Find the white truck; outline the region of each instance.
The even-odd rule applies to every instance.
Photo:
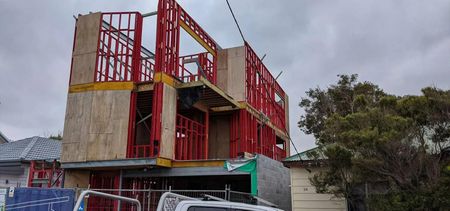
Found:
[[[158,205],[157,211],[282,211],[282,210],[275,208],[263,206],[240,203],[231,202],[223,200],[219,201],[206,201],[194,198],[184,196],[169,192],[167,192],[162,195]]]
[[[212,197],[213,200],[221,200],[219,201],[207,201],[189,197],[169,192],[165,192],[161,197],[158,204],[157,211],[283,211],[280,209],[270,207],[240,203],[231,202],[223,200],[219,198]],[[73,211],[78,211],[82,202],[86,196],[90,195],[94,195],[107,198],[111,198],[117,200],[125,201],[136,205],[136,211],[143,211],[140,203],[138,200],[121,196],[105,193],[90,190],[86,190],[81,193],[77,201]]]

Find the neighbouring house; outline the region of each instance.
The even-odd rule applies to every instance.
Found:
[[[316,193],[316,189],[311,183],[309,179],[311,177],[325,168],[323,164],[326,157],[318,151],[317,147],[312,149],[308,150],[289,157],[284,160],[283,163],[286,167],[290,168],[291,194],[292,210],[295,211],[320,210],[335,211],[343,211],[347,210],[347,204],[345,199],[336,197],[331,194],[324,194]]]
[[[0,130],[0,144],[6,143],[10,142],[10,141]]]
[[[59,167],[59,161],[61,153],[61,142],[56,140],[35,136],[32,137],[16,141],[0,144],[0,188],[11,187],[59,187],[62,180],[62,171]]]

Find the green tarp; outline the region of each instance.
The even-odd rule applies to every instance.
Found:
[[[251,181],[251,194],[255,196],[259,195],[258,194],[258,191],[257,186],[258,188],[257,179],[257,163],[256,156],[255,158],[244,160],[232,160],[226,161],[224,166],[228,171],[232,171],[236,170],[250,173]]]

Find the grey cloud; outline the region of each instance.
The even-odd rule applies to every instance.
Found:
[[[297,1],[249,0],[245,1],[229,0],[232,6],[246,38],[259,55],[267,54],[265,62],[274,75],[284,71],[279,81],[290,96],[290,112],[291,135],[299,150],[304,150],[314,146],[314,139],[300,132],[296,125],[302,110],[297,106],[306,89],[319,86],[324,87],[336,81],[336,75],[344,73],[358,73],[361,80],[368,80],[378,84],[387,91],[396,94],[418,94],[422,87],[433,85],[450,90],[450,29],[448,25],[450,18],[450,1],[438,1],[402,0],[398,1],[380,0],[360,1],[356,0],[320,1],[315,0]],[[39,1],[0,1],[0,96],[0,130],[12,138],[17,139],[49,132],[54,133],[63,129],[63,125],[74,21],[71,15],[99,11],[119,11],[136,10],[144,13],[155,10],[157,1],[153,0],[137,1]],[[184,1],[179,2],[222,47],[233,47],[243,44],[229,12],[225,1]],[[145,20],[144,30],[149,31],[144,39],[144,45],[153,48],[155,43],[151,36],[155,22]],[[193,43],[186,42],[186,48],[195,47]]]

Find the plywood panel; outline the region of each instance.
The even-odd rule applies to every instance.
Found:
[[[244,101],[245,99],[245,46],[228,49],[228,86],[227,91],[229,95],[238,101]]]
[[[238,47],[220,50],[218,53],[218,61],[217,84],[224,92],[238,101],[245,101],[245,47],[243,46]]]
[[[73,58],[72,70],[71,81],[70,85],[75,85],[79,84],[92,83],[94,80],[94,75],[96,60],[96,53],[94,52],[95,53],[91,53],[79,55],[74,55]]]
[[[96,53],[98,44],[99,30],[101,18],[101,13],[95,13],[78,17],[75,39],[75,44],[73,54],[73,59],[71,81],[71,85],[81,84],[86,83],[90,83],[94,81],[94,74],[96,59]]]
[[[86,157],[87,145],[86,141],[88,137],[90,124],[91,115],[92,97],[93,97],[92,92],[85,92],[81,93],[69,93],[67,102],[64,128],[62,149],[61,162],[73,162],[86,161]]]
[[[130,91],[114,91],[108,90],[106,91],[95,91],[92,106],[92,111],[88,142],[88,149],[87,160],[100,160],[121,159],[126,158],[126,152],[128,128],[130,97]]]
[[[126,90],[122,91],[112,90],[103,90],[99,91],[92,91],[77,93],[69,93],[67,104],[61,162],[73,162],[102,160],[119,159],[126,158],[126,152],[128,128],[130,96],[130,91]]]
[[[90,173],[89,171],[77,170],[65,170],[64,175],[64,188],[88,188],[89,184]]]
[[[101,14],[100,12],[79,16],[76,27],[77,27],[76,36],[76,41],[74,49],[74,55],[84,54],[89,53],[95,52],[97,49],[98,37],[100,24]]]
[[[177,93],[176,89],[168,85],[164,84],[163,93],[163,104],[161,120],[162,128],[161,140],[161,144],[160,157],[162,157],[170,159],[174,159],[174,151],[175,137],[176,115],[176,107]]]
[[[227,90],[228,84],[228,51],[227,49],[223,49],[218,51],[217,68],[217,83],[216,85],[221,89],[226,92],[229,90]]]
[[[208,143],[209,141],[209,159],[225,159],[229,158],[230,138],[230,116],[225,116],[220,115],[220,116],[210,116],[209,138]]]

